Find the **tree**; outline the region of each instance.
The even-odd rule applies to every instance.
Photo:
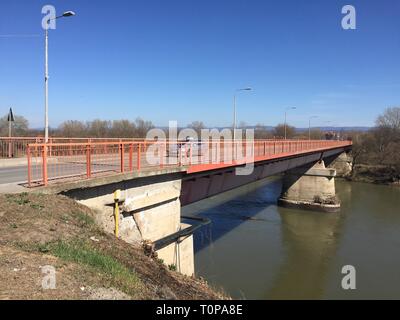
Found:
[[[395,131],[399,132],[400,130],[400,107],[393,107],[391,108],[387,108],[382,115],[381,115],[377,118],[376,123],[377,127],[380,127],[389,128]]]
[[[268,139],[272,138],[272,134],[271,133],[267,128],[265,125],[261,124],[257,124],[255,127],[254,138],[257,139]]]
[[[29,129],[29,124],[27,119],[22,116],[14,115],[15,120],[12,124],[12,135],[15,136],[22,136],[26,135]],[[7,137],[9,133],[9,129],[8,114],[1,118],[0,119],[0,136],[4,136]]]
[[[367,133],[354,131],[352,132],[347,133],[348,139],[352,141],[353,143],[351,154],[352,154],[352,160],[351,164],[352,168],[352,174],[354,174],[356,165],[364,158],[367,151],[366,148],[365,140],[367,137]]]
[[[277,138],[284,138],[285,136],[285,125],[283,124],[279,124],[274,128],[273,135]],[[296,128],[287,124],[286,127],[286,135],[287,139],[290,139],[294,137],[296,133]]]
[[[62,123],[55,132],[57,136],[74,137],[103,138],[145,138],[148,131],[154,127],[151,121],[145,121],[139,118],[137,118],[134,123],[126,119],[120,120],[109,121],[97,119],[86,123],[75,120],[69,120]]]
[[[113,121],[110,129],[111,133],[109,134],[113,137],[118,138],[130,138],[134,137],[136,132],[136,125],[128,120],[116,120],[114,121]]]
[[[317,140],[324,139],[324,134],[321,129],[317,128],[315,128],[310,130],[310,138],[313,140]]]
[[[352,152],[353,156],[353,168],[358,164],[363,164],[379,166],[385,166],[388,170],[393,178],[400,176],[400,108],[388,108],[376,120],[376,127],[365,133],[351,133],[353,144]]]
[[[111,122],[109,121],[96,119],[91,122],[87,123],[89,137],[98,138],[104,138],[109,137],[110,133]]]
[[[200,136],[201,138],[201,130],[206,128],[205,127],[205,126],[203,122],[199,121],[193,121],[192,123],[188,124],[188,128],[190,128],[196,131],[196,132],[199,138]]]
[[[135,121],[136,132],[135,133],[135,137],[140,138],[146,138],[148,131],[149,131],[155,127],[151,121],[146,121],[140,118],[137,118]]]
[[[246,130],[246,129],[248,126],[248,124],[244,121],[240,121],[239,126],[238,124],[238,129]]]
[[[87,135],[87,127],[83,122],[75,120],[68,120],[64,122],[58,127],[58,134],[63,137],[86,137]]]

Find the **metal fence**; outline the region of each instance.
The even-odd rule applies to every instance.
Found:
[[[38,138],[20,137],[16,138],[12,138],[0,137],[0,158],[5,158],[22,157],[26,156],[26,149],[28,144],[31,143],[37,143],[44,142],[42,139]]]
[[[352,145],[350,141],[301,140],[282,140],[228,141],[223,140],[202,142],[184,142],[160,141],[133,141],[61,143],[33,143],[28,145],[26,150],[28,167],[28,185],[31,187],[43,185],[59,180],[66,181],[73,181],[107,175],[161,169],[168,167],[174,167],[193,172],[213,169],[217,167],[230,166],[316,151]]]
[[[12,158],[25,157],[27,153],[27,144],[33,144],[44,143],[44,138],[42,137],[0,137],[0,158]],[[79,143],[102,142],[109,142],[132,141],[143,141],[143,139],[131,138],[72,138],[58,137],[49,138],[49,143]]]

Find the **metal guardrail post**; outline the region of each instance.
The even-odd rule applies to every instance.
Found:
[[[191,141],[190,145],[189,156],[189,165],[192,165],[193,151],[193,144]],[[198,151],[199,153],[199,150]]]
[[[49,138],[49,155],[51,158],[52,154],[52,142],[53,142],[52,138]]]
[[[179,155],[178,154],[179,158],[179,166],[182,166],[182,145],[180,148],[178,143],[177,142],[177,152]]]
[[[44,144],[42,150],[42,175],[43,183],[46,187],[48,184],[48,173],[47,168],[48,170],[47,163],[47,146],[48,145]]]
[[[160,144],[160,168],[163,168],[164,166],[164,145],[162,144]]]
[[[129,171],[132,172],[133,170],[133,145],[131,142],[129,145]]]
[[[27,149],[27,158],[28,174],[28,186],[31,187],[31,157],[30,148],[28,144]]]
[[[11,139],[9,139],[8,148],[8,158],[12,158],[12,143]]]
[[[120,155],[120,172],[123,173],[124,173],[124,163],[125,165],[124,156],[124,145],[125,144],[121,143],[119,145],[120,153],[119,151]]]
[[[141,145],[143,144],[139,143],[138,142],[137,158],[137,170],[140,171],[141,169]]]
[[[87,178],[91,178],[91,146],[89,143],[86,147],[86,166]]]

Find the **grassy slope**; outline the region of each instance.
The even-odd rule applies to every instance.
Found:
[[[112,298],[123,299],[127,298],[140,299],[215,299],[224,297],[208,287],[203,281],[186,277],[171,271],[159,262],[144,255],[142,248],[130,245],[102,231],[95,225],[92,211],[63,196],[35,194],[21,194],[17,195],[0,195],[0,298],[5,299],[107,299]],[[41,266],[50,265],[56,267],[57,285],[55,290],[43,290],[41,284],[43,277]]]

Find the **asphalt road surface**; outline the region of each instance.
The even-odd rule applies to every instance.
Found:
[[[26,182],[27,180],[27,167],[25,166],[17,166],[13,167],[4,167],[0,168],[0,184],[17,183],[22,182]]]

